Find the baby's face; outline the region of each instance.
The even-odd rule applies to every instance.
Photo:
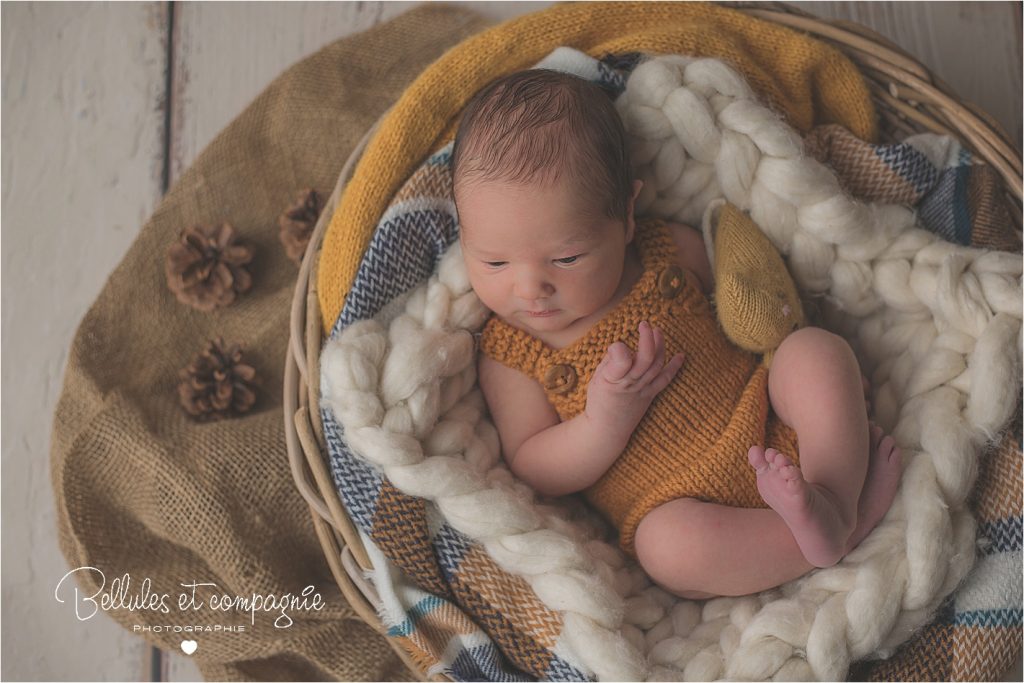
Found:
[[[458,191],[458,203],[463,253],[472,286],[484,304],[507,322],[534,334],[556,333],[595,313],[611,300],[622,278],[627,244],[632,238],[632,226],[610,217],[592,217],[594,210],[585,211],[584,202],[572,186],[562,180],[554,183],[519,184],[496,181],[470,184]]]

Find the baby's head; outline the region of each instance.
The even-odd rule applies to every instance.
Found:
[[[463,251],[472,285],[486,306],[508,321],[536,331],[558,331],[595,312],[612,298],[621,278],[627,245],[634,232],[633,204],[641,183],[633,181],[623,127],[609,95],[598,86],[574,76],[542,69],[513,73],[488,85],[468,103],[456,137],[451,162],[455,200],[459,214]]]

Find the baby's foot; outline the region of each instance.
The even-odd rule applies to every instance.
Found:
[[[805,481],[800,470],[784,455],[773,449],[764,450],[759,446],[752,446],[748,452],[748,460],[757,472],[757,487],[764,501],[781,516],[789,528],[805,558],[816,567],[832,566],[842,558],[847,548],[847,540],[851,534],[851,525],[843,520],[838,506],[830,494],[821,488]]]
[[[871,423],[870,430],[871,447],[868,469],[864,485],[858,503],[858,517],[856,527],[847,543],[846,552],[851,551],[860,544],[881,520],[890,508],[898,488],[902,473],[902,452],[891,436],[885,435],[881,427]]]

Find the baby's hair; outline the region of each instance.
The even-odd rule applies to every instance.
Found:
[[[555,181],[564,175],[589,197],[596,213],[626,221],[632,192],[632,176],[624,128],[609,94],[599,86],[581,78],[552,70],[536,69],[513,73],[493,81],[476,94],[468,103],[455,138],[451,161],[452,178],[456,189],[472,182],[501,181],[520,183]]]

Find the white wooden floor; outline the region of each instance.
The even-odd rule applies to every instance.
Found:
[[[83,623],[54,599],[54,587],[68,568],[58,550],[48,467],[51,422],[70,342],[79,321],[165,191],[211,139],[287,66],[339,37],[369,28],[408,9],[414,2],[295,3],[3,3],[2,8],[2,293],[2,538],[2,678],[6,680],[154,680],[149,646],[102,615]],[[961,94],[992,113],[1021,145],[1021,5],[1008,2],[808,2],[803,8],[823,16],[849,18],[874,28],[904,46]],[[162,657],[162,680],[198,680],[198,669],[180,652]],[[495,20],[537,10],[551,3],[469,3]]]

